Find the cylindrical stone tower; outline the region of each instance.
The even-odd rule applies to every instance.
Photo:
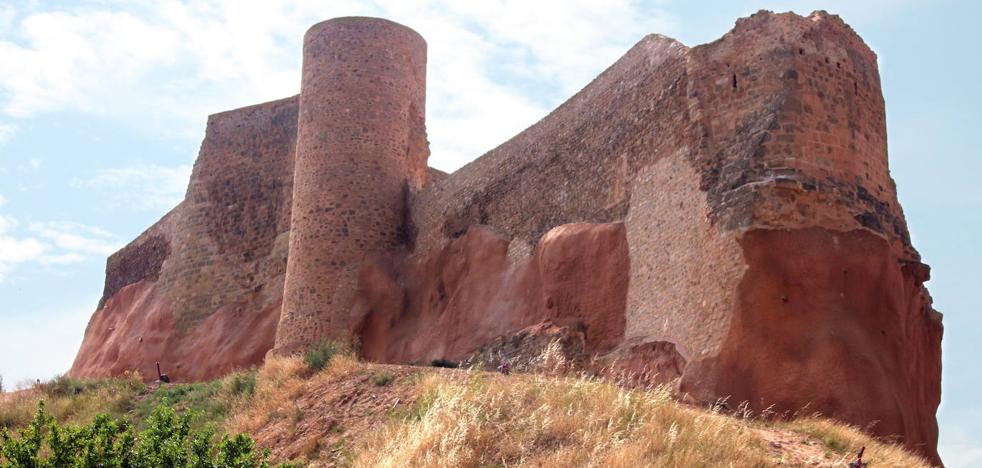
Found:
[[[384,251],[405,242],[406,198],[410,188],[422,184],[428,153],[424,128],[426,43],[418,33],[400,24],[377,18],[349,17],[329,20],[310,27],[304,38],[302,76],[289,253],[284,290],[284,298],[274,351],[279,354],[297,351],[326,338],[345,338],[350,332],[350,311],[360,266],[367,255]]]

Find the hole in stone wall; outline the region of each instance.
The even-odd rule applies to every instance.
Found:
[[[825,61],[826,64],[830,63],[830,61],[829,57],[825,57],[824,61]]]
[[[736,74],[733,74],[732,77],[732,87],[733,89],[737,89],[737,78]]]
[[[798,51],[800,55],[803,55],[804,54],[804,50],[803,48],[799,48]]]
[[[854,95],[858,95],[858,85],[854,80]]]

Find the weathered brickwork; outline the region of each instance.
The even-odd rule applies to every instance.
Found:
[[[746,267],[734,232],[720,231],[710,220],[710,210],[704,193],[699,190],[699,175],[685,158],[688,152],[684,149],[641,170],[635,180],[634,198],[625,222],[629,226],[628,235],[631,263],[631,277],[628,298],[626,339],[639,342],[664,341],[675,343],[679,353],[688,360],[716,354],[725,338],[733,305],[733,293]]]
[[[296,128],[297,98],[289,98],[211,116],[201,151],[194,167],[185,202],[175,217],[171,240],[176,258],[182,259],[163,272],[157,286],[174,301],[174,308],[180,322],[190,325],[223,306],[251,296],[259,298],[262,305],[281,299],[267,293],[266,288],[279,289],[286,262],[285,242],[288,237]]]
[[[425,40],[411,29],[385,20],[362,18],[340,18],[314,25],[305,36],[290,247],[283,311],[277,337],[277,351],[291,352],[317,342],[327,336],[345,335],[350,328],[349,314],[358,272],[365,254],[384,251],[405,243],[408,235],[405,224],[409,192],[425,182],[427,150],[422,114],[425,108]]]
[[[737,22],[737,26],[720,40],[691,49],[688,72],[690,107],[697,130],[702,133],[695,161],[703,177],[702,188],[708,192],[713,219],[731,228],[756,226],[779,227],[823,226],[839,230],[867,228],[887,237],[913,259],[919,258],[910,245],[906,226],[887,167],[885,116],[875,55],[840,18],[819,12],[805,19],[792,14],[760,13]]]
[[[158,234],[145,234],[108,258],[106,269],[106,279],[103,295],[99,302],[99,309],[103,306],[107,300],[127,285],[144,280],[157,281],[164,262],[170,254],[170,244],[165,236]]]
[[[463,358],[493,342],[540,341],[536,331],[558,327],[582,334],[583,350],[604,363],[660,381],[673,377],[691,398],[707,401],[729,396],[757,410],[793,413],[806,407],[866,428],[879,435],[898,436],[911,448],[937,461],[935,412],[940,400],[940,319],[923,284],[930,275],[912,245],[888,166],[884,106],[874,52],[839,17],[818,11],[807,17],[761,12],[740,20],[720,40],[690,48],[664,36],[648,35],[582,90],[542,120],[450,175],[429,167],[425,117],[426,43],[409,28],[378,18],[339,18],[315,25],[306,33],[300,96],[211,116],[185,201],[108,261],[105,292],[72,372],[90,376],[172,359],[188,378],[201,378],[260,361],[264,352],[293,353],[326,338],[354,338],[365,358],[396,363]],[[868,375],[877,382],[853,393],[851,376]],[[213,356],[194,365],[187,348]]]
[[[637,169],[676,149],[683,138],[676,130],[686,119],[683,111],[685,45],[661,36],[650,35],[637,44],[622,58],[581,91],[538,123],[420,193],[413,204],[413,223],[418,228],[417,251],[426,251],[439,245],[444,239],[462,235],[471,224],[489,224],[509,237],[534,246],[542,234],[557,225],[581,221],[606,222],[624,219],[630,202],[630,181]]]
[[[93,376],[138,369],[147,379],[155,376],[154,361],[160,361],[173,376],[183,379],[209,379],[237,367],[255,364],[272,345],[281,302],[288,243],[298,101],[295,97],[212,115],[209,119],[205,137],[191,177],[185,200],[107,262],[106,295],[86,332],[85,339],[71,371],[75,376]]]

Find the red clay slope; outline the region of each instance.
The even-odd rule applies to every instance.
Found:
[[[157,379],[155,362],[160,361],[164,372],[180,381],[194,381],[212,379],[225,374],[236,368],[250,366],[261,362],[267,350],[272,347],[278,315],[279,304],[270,305],[268,310],[253,311],[236,304],[229,304],[208,316],[197,326],[182,332],[175,321],[171,303],[160,295],[152,281],[142,281],[125,286],[111,298],[93,315],[87,328],[82,346],[73,365],[71,375],[78,377],[102,377],[116,375],[129,371],[138,371],[146,380]]]

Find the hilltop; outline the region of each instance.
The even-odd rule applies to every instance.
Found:
[[[300,357],[271,358],[262,369],[244,370],[210,382],[144,385],[138,376],[98,380],[59,379],[33,388],[0,396],[0,426],[20,428],[28,421],[37,400],[45,399],[50,412],[63,422],[84,423],[99,411],[139,421],[156,404],[164,403],[199,413],[195,425],[215,424],[225,432],[252,434],[259,447],[271,449],[272,461],[317,466],[614,466],[844,466],[863,445],[871,466],[920,467],[928,464],[899,446],[878,441],[849,426],[812,416],[790,421],[763,420],[743,407],[730,409],[693,406],[678,402],[668,386],[631,389],[600,379],[554,374],[510,374],[472,370],[363,363],[349,355],[338,355],[317,372]]]

